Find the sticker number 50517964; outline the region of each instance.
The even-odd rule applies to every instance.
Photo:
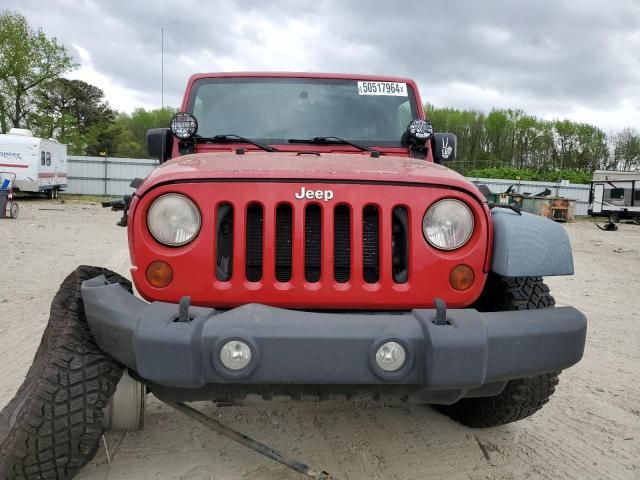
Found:
[[[358,91],[359,95],[375,95],[398,96],[408,96],[406,83],[392,82],[362,81],[358,81]]]

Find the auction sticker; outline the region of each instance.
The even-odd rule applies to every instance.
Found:
[[[394,82],[363,81],[362,81],[358,81],[358,91],[359,95],[372,95],[395,96],[401,96],[405,97],[408,96],[406,83]]]

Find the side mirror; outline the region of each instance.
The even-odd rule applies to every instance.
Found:
[[[157,128],[148,130],[146,135],[147,141],[147,149],[150,157],[158,160],[162,164],[171,158],[171,154],[173,143],[173,134],[169,128]]]
[[[447,161],[453,160],[456,158],[457,144],[457,138],[455,134],[449,133],[435,133],[433,136],[433,154],[435,163],[441,164]]]

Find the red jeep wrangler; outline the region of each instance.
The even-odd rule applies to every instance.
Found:
[[[397,397],[412,403],[435,404],[440,411],[470,427],[489,427],[519,420],[541,409],[555,389],[560,371],[580,361],[585,343],[586,319],[575,307],[556,307],[542,276],[573,274],[571,246],[563,228],[550,220],[489,204],[478,188],[442,164],[456,156],[456,136],[433,132],[414,81],[402,78],[298,73],[226,73],[195,75],[189,80],[181,110],[167,128],[148,131],[148,152],[162,163],[147,179],[135,182],[136,194],[125,199],[122,223],[128,227],[132,280],[143,301],[132,294],[131,283],[114,273],[95,267],[81,267],[67,278],[53,304],[48,329],[23,387],[3,411],[0,426],[1,457],[5,474],[11,478],[70,478],[97,449],[106,409],[108,424],[129,427],[140,424],[144,396],[137,385],[168,402],[204,400],[232,403],[249,394],[324,397],[331,395]],[[124,367],[128,370],[113,400]]]

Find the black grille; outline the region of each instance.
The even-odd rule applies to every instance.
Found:
[[[392,269],[394,282],[401,284],[407,282],[409,273],[408,254],[408,239],[409,235],[408,214],[406,207],[394,207],[392,215]]]
[[[365,282],[370,283],[376,283],[379,279],[379,213],[377,207],[369,205],[365,207],[363,211],[363,277]]]
[[[276,252],[275,265],[275,273],[276,279],[280,282],[286,282],[291,279],[292,271],[292,209],[290,205],[283,204],[279,206],[276,211],[276,223],[275,248]]]
[[[349,207],[345,205],[338,205],[334,211],[334,277],[337,282],[342,283],[348,282],[350,278],[351,248],[351,217]]]
[[[303,258],[296,260],[304,263],[304,280],[313,283],[321,281],[323,262],[326,269],[331,259],[323,258],[323,241],[333,241],[333,277],[337,283],[348,283],[352,278],[352,263],[361,265],[364,283],[375,283],[380,281],[381,261],[391,265],[390,275],[395,283],[407,283],[409,275],[409,212],[405,206],[396,206],[390,211],[382,211],[374,205],[367,205],[362,210],[361,237],[354,240],[362,242],[362,259],[353,259],[353,232],[360,230],[353,225],[352,207],[342,204],[336,206],[328,217],[324,217],[322,206],[315,204],[309,204],[304,207],[304,245]],[[244,212],[234,211],[234,206],[228,203],[218,205],[216,212],[216,278],[221,281],[230,281],[233,273],[233,255],[245,255],[245,279],[256,283],[264,278],[264,256],[275,254],[275,278],[279,283],[292,281],[293,267],[293,207],[288,204],[280,204],[275,210],[275,225],[265,225],[265,207],[257,203],[250,203]],[[244,246],[238,253],[234,251],[234,222],[245,221]],[[381,215],[391,216],[391,232],[384,232],[391,238],[380,239]],[[391,258],[381,258],[381,244],[382,240],[391,242]],[[266,233],[275,233],[275,245],[265,245]],[[333,238],[322,238],[326,231],[333,224]]]
[[[321,274],[321,248],[322,242],[321,219],[321,210],[320,206],[314,204],[307,206],[305,213],[305,279],[309,282],[318,282]]]
[[[262,278],[263,252],[263,210],[261,206],[256,204],[252,204],[247,208],[246,217],[246,276],[247,280],[256,282]]]
[[[219,281],[229,281],[232,275],[233,257],[233,216],[234,210],[232,205],[228,204],[222,204],[217,207],[216,224],[217,238],[216,261],[216,276]]]

